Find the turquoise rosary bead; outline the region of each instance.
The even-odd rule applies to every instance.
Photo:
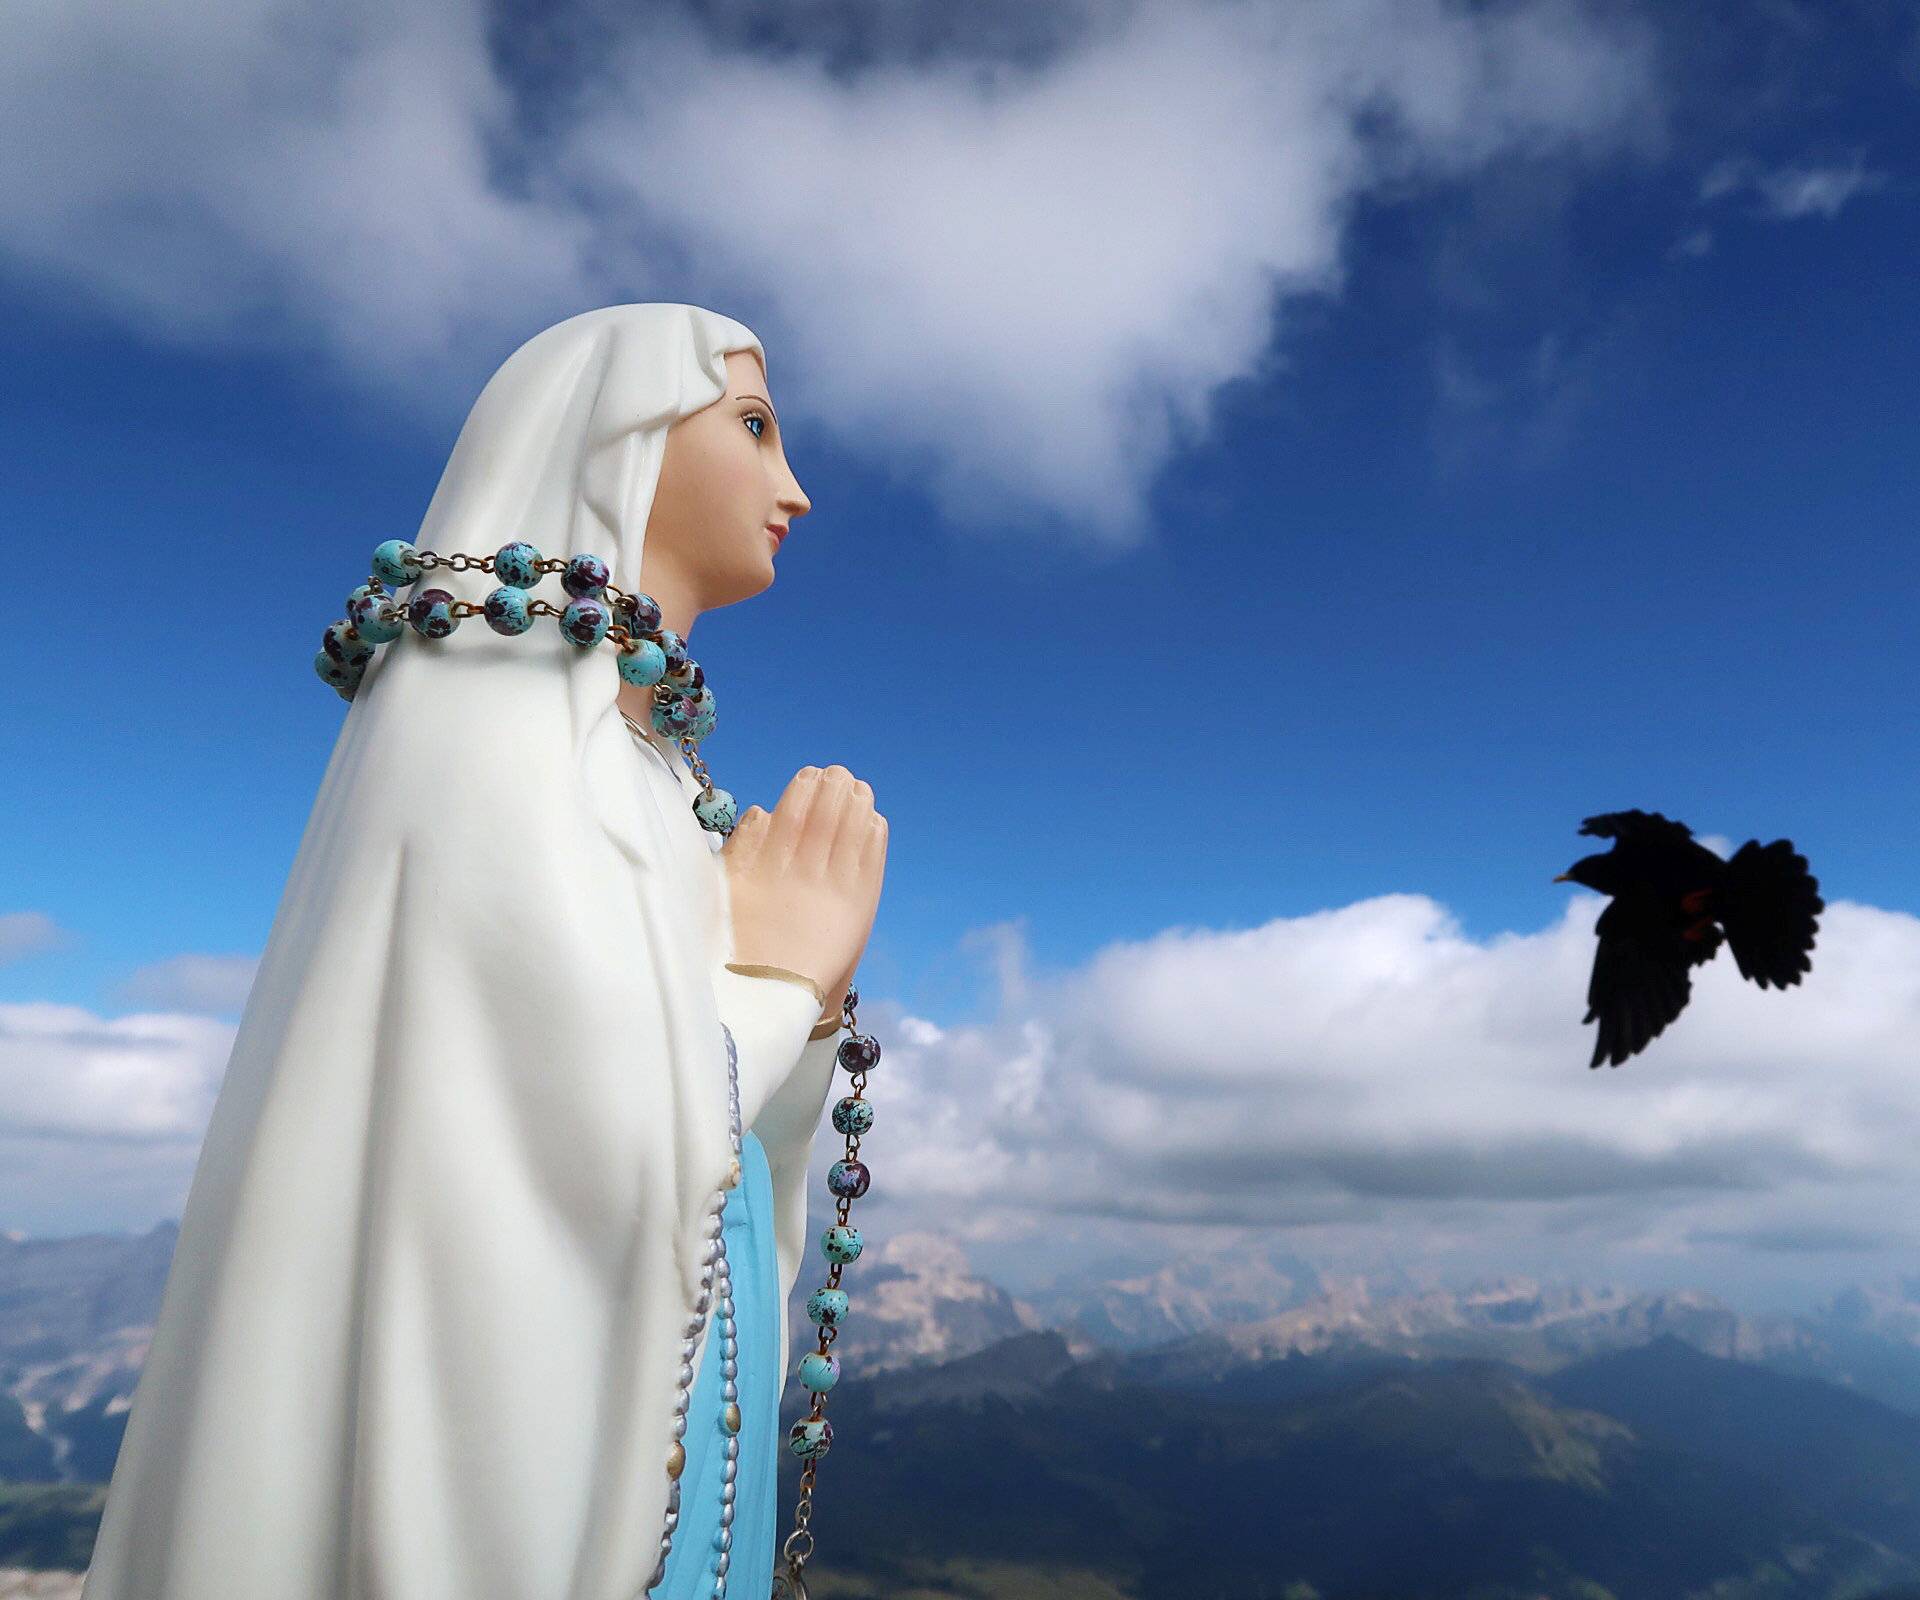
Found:
[[[611,578],[610,571],[605,562],[591,555],[581,554],[571,558],[562,574],[562,586],[568,594],[581,599],[595,599],[603,597],[605,589]]]
[[[358,682],[360,672],[329,654],[323,649],[315,655],[314,664],[316,673],[326,682],[345,693],[350,687]]]
[[[584,648],[589,648],[598,644],[604,639],[611,621],[611,612],[603,600],[589,596],[574,599],[562,611],[559,618],[559,629],[568,639]]]
[[[822,1236],[821,1245],[822,1251],[829,1261],[840,1264],[850,1263],[858,1258],[863,1248],[863,1238],[859,1229],[843,1224],[836,1224],[828,1228]]]
[[[375,582],[358,587],[350,593],[347,603],[347,617],[361,638],[374,645],[386,643],[398,637],[404,626],[404,613],[390,594]]]
[[[543,575],[540,568],[542,558],[538,549],[527,541],[513,541],[501,547],[494,556],[494,574],[501,584],[520,590],[532,589]]]
[[[848,1096],[838,1101],[832,1110],[831,1117],[833,1127],[840,1133],[856,1136],[863,1135],[871,1129],[874,1115],[872,1104],[859,1096]]]
[[[373,554],[372,571],[374,577],[396,588],[411,584],[420,577],[424,569],[417,549],[406,540],[390,539],[379,545]]]
[[[630,648],[621,650],[617,656],[617,667],[622,680],[642,687],[657,685],[666,673],[666,658],[659,646],[650,640],[637,639]]]
[[[687,732],[695,716],[689,703],[682,697],[657,698],[650,716],[654,730],[669,738],[676,740]]]
[[[695,800],[693,807],[696,816],[708,831],[727,833],[731,831],[737,819],[736,803],[733,795],[724,789],[712,788],[711,794],[704,793]]]
[[[815,1393],[823,1393],[832,1388],[839,1378],[839,1360],[832,1353],[814,1351],[804,1356],[799,1365],[799,1375],[804,1386]]]
[[[815,1324],[825,1326],[838,1326],[845,1318],[849,1305],[847,1293],[836,1288],[825,1287],[813,1291],[806,1303],[807,1315]]]
[[[323,650],[346,666],[363,665],[374,654],[374,645],[363,638],[349,621],[336,621],[328,626],[323,637]]]
[[[460,619],[451,609],[455,598],[449,591],[437,588],[417,590],[408,605],[407,622],[423,637],[431,639],[444,638],[453,632]]]
[[[532,627],[535,617],[530,608],[530,599],[523,587],[504,585],[490,592],[483,603],[486,621],[495,632],[508,636],[518,636]]]
[[[620,620],[630,633],[656,633],[661,629],[662,613],[656,601],[644,594],[636,593],[623,596],[618,603],[621,611]]]
[[[830,1446],[832,1437],[831,1422],[823,1418],[802,1418],[796,1421],[789,1430],[788,1441],[790,1451],[804,1459],[818,1458],[826,1453]]]

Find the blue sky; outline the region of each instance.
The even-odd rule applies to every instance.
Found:
[[[1402,63],[1357,22],[1329,40],[1277,30],[1250,72],[1212,19],[1266,13],[1199,4],[958,15],[858,41],[830,27],[784,58],[767,12],[719,7],[663,35],[696,68],[688,110],[619,71],[569,73],[562,27],[499,16],[489,58],[453,8],[401,12],[400,41],[465,38],[496,84],[452,130],[407,110],[396,169],[259,168],[231,154],[286,130],[164,114],[152,172],[125,109],[79,109],[66,211],[17,175],[0,188],[0,509],[41,601],[80,589],[87,607],[8,629],[0,1003],[41,1020],[7,1046],[14,1135],[24,1140],[86,1028],[154,1014],[218,1024],[153,1064],[181,1118],[109,1201],[23,1188],[0,1196],[28,1229],[136,1224],[167,1209],[345,707],[311,674],[311,654],[376,542],[416,528],[468,403],[512,345],[566,312],[623,299],[693,300],[761,332],[795,470],[812,498],[765,596],[700,620],[693,639],[723,707],[707,760],[743,803],[770,805],[796,765],[840,761],[870,782],[893,830],[888,882],[861,986],[916,1049],[922,1130],[941,1125],[940,1079],[1037,1026],[1059,1051],[1113,958],[1301,929],[1375,903],[1376,943],[1410,1016],[1435,999],[1434,941],[1464,955],[1476,1019],[1442,1051],[1483,1063],[1508,1010],[1540,1066],[1591,1097],[1581,1017],[1596,898],[1548,881],[1585,850],[1579,818],[1632,805],[1667,811],[1723,842],[1788,835],[1871,927],[1821,949],[1902,975],[1920,951],[1920,879],[1908,848],[1916,646],[1915,27],[1910,10],[1786,7],[1705,28],[1631,8],[1374,6],[1428,52]],[[1554,1197],[1573,1211],[1598,1192],[1674,1278],[1791,1288],[1912,1247],[1873,1221],[1900,1190],[1827,1185],[1812,1246],[1794,1246],[1736,1178],[1707,1181],[1743,1219],[1723,1260],[1685,1242],[1729,1227],[1641,1163],[1633,1095],[1676,1093],[1688,1070],[1750,1096],[1847,1063],[1750,1065],[1750,1045],[1839,1001],[1755,992],[1731,979],[1607,1084],[1621,1174]],[[1344,1176],[1320,1149],[1315,1202],[1255,1213],[1122,1206],[1113,1226],[1346,1226],[1355,1239],[1498,1197]],[[1101,163],[1104,106],[1175,110],[1181,84],[1197,106],[1299,102],[1248,151],[1164,132]],[[1804,1173],[1880,1159],[1857,1135],[1916,1019],[1904,987],[1859,979],[1889,1009],[1848,1055],[1867,1086]],[[458,134],[492,146],[443,234],[351,222],[441,205],[425,150]],[[1781,1218],[1813,1203],[1786,1188],[1799,1091],[1783,1088],[1752,1155]],[[1269,950],[1234,990],[1253,1040],[1304,971]],[[1015,1164],[1004,1180],[1078,1227],[1099,1207]],[[862,164],[876,129],[918,152],[911,194]],[[900,1146],[933,1207],[970,1197],[930,1148]],[[1249,1057],[1283,1119],[1287,1061],[1324,1060],[1324,1040]],[[41,41],[40,71],[88,56],[112,23]],[[1166,70],[1121,96],[1156,26],[1181,42]],[[1378,1072],[1426,1070],[1425,1025],[1373,1057]],[[1070,225],[1044,175],[1018,204],[1023,155],[1087,199]],[[1002,99],[964,100],[963,67],[1019,69]],[[75,1101],[63,1138],[129,1137]],[[388,29],[344,23],[343,59],[378,53]],[[1493,1153],[1534,1136],[1503,1124],[1453,1148]],[[1326,86],[1363,67],[1373,98],[1346,106]],[[748,150],[733,154],[703,118],[732,112]],[[1221,192],[1194,209],[1187,161]],[[1465,87],[1437,106],[1438,59]]]

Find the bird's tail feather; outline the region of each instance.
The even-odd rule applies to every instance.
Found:
[[[1810,968],[1819,912],[1825,907],[1805,857],[1794,852],[1791,842],[1782,838],[1764,847],[1751,839],[1731,857],[1716,909],[1741,975],[1762,987],[1795,985]]]

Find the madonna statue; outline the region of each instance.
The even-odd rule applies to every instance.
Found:
[[[691,305],[635,303],[586,313],[542,332],[509,357],[472,406],[414,542],[380,550],[474,554],[424,573],[464,625],[439,633],[398,625],[342,691],[350,701],[271,929],[184,1206],[178,1243],[106,1503],[82,1600],[680,1600],[727,1593],[765,1600],[773,1581],[779,1398],[790,1350],[785,1308],[803,1258],[809,1149],[833,1079],[843,1007],[878,906],[888,832],[868,787],[839,766],[800,769],[771,812],[715,813],[715,791],[655,718],[656,690],[549,621],[507,638],[477,615],[506,567],[477,561],[514,542],[549,563],[522,587],[565,605],[582,555],[604,562],[606,587],[658,604],[660,637],[683,645],[699,613],[763,593],[806,498],[787,463],[759,340],[738,322]]]

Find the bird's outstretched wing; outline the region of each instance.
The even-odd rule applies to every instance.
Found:
[[[1606,1060],[1615,1067],[1642,1049],[1677,1017],[1689,1001],[1691,984],[1686,950],[1673,948],[1671,937],[1632,900],[1615,897],[1602,912],[1596,924],[1598,943],[1588,993],[1588,1011],[1582,1023],[1599,1021],[1591,1068]]]
[[[1584,835],[1628,841],[1661,841],[1681,843],[1692,839],[1691,829],[1680,821],[1669,819],[1659,813],[1634,809],[1620,812],[1599,814],[1584,819],[1578,831]]]

